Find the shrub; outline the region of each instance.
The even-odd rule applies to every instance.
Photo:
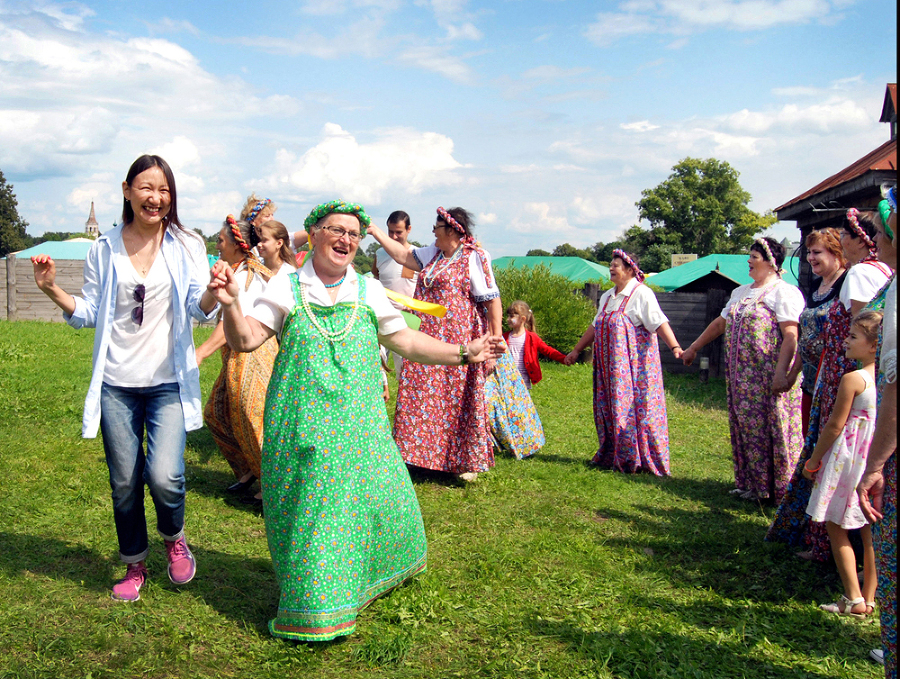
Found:
[[[532,268],[517,269],[509,268],[494,271],[504,308],[516,300],[523,300],[530,306],[534,314],[538,333],[544,341],[565,354],[570,351],[592,321],[596,311],[591,301],[575,290],[576,285],[563,276],[551,273],[549,268],[541,264]],[[504,329],[508,330],[506,323],[504,312]]]

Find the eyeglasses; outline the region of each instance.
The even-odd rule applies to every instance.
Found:
[[[437,230],[443,228],[451,228],[446,225],[442,224],[435,224],[432,229],[432,233],[437,233]]]
[[[133,299],[141,305],[132,309],[131,314],[131,319],[139,326],[142,324],[144,307],[145,293],[145,284],[138,284],[133,291]]]
[[[352,243],[358,243],[364,236],[359,232],[349,231],[337,226],[323,226],[319,228],[329,231],[328,232],[338,239],[342,238],[346,235]]]

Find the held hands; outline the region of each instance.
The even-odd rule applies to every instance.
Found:
[[[240,290],[239,286],[229,265],[220,259],[212,268],[210,273],[211,279],[207,287],[211,295],[223,306],[232,306],[237,300]]]
[[[52,289],[55,285],[56,269],[55,263],[50,256],[43,254],[31,256],[34,278],[38,288],[45,293]]]
[[[580,352],[574,350],[568,354],[567,354],[563,362],[566,366],[570,366],[574,364],[577,360],[579,356]]]
[[[673,355],[676,359],[682,358],[684,351],[680,346],[677,346],[671,350]]]
[[[691,366],[697,354],[697,350],[689,346],[688,349],[681,351],[680,355],[673,351],[673,354],[675,354],[676,358],[681,358],[685,366]]]
[[[770,393],[775,394],[785,393],[791,389],[792,385],[785,373],[776,372],[773,378],[770,388]]]
[[[493,362],[506,351],[506,346],[501,335],[492,335],[486,334],[470,342],[467,346],[469,363]]]

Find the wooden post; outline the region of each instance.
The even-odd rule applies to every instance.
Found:
[[[6,258],[7,290],[7,320],[12,321],[17,320],[16,285],[16,256],[13,254],[8,254]]]
[[[717,289],[709,289],[707,292],[706,323],[707,326],[716,318],[720,315],[730,295],[725,290]],[[719,377],[724,369],[721,365],[721,359],[723,343],[723,337],[721,336],[708,344],[700,354],[709,357],[709,375]]]

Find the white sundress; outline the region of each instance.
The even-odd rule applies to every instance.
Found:
[[[863,370],[857,370],[866,382],[866,388],[854,398],[846,425],[822,460],[822,468],[816,478],[806,512],[814,522],[830,521],[848,530],[862,527],[868,523],[860,509],[856,488],[865,470],[868,452],[875,428],[876,404],[876,390],[873,378]]]

